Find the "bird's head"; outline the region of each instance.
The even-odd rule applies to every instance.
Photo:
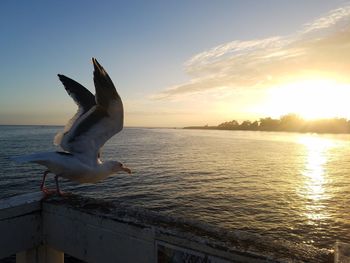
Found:
[[[107,161],[109,167],[110,165],[110,170],[114,173],[116,173],[120,171],[123,171],[129,174],[131,174],[131,170],[127,167],[125,166],[121,163],[117,161]]]

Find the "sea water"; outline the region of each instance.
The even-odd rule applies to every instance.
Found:
[[[263,132],[167,129],[126,128],[103,146],[102,160],[118,160],[133,170],[133,175],[121,173],[96,184],[79,185],[61,179],[61,188],[66,191],[111,201],[116,201],[200,222],[207,223],[229,230],[239,230],[257,234],[271,238],[282,239],[297,243],[311,244],[320,248],[332,248],[336,240],[350,242],[350,135],[328,135]],[[38,190],[44,168],[35,164],[15,164],[8,157],[37,152],[59,150],[52,144],[53,136],[63,127],[47,126],[0,126],[0,198]],[[53,178],[49,176],[47,180],[49,186],[54,187]]]

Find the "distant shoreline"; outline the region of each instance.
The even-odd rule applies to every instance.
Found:
[[[184,129],[194,129],[217,130],[229,130],[252,131],[262,131],[285,132],[310,133],[329,134],[350,134],[350,120],[343,118],[334,118],[322,119],[306,120],[295,114],[289,114],[282,116],[278,119],[274,119],[270,117],[262,118],[258,120],[252,121],[247,120],[240,123],[238,121],[234,120],[222,123],[216,126],[211,126],[207,125],[201,126],[192,126],[184,127]]]
[[[322,132],[310,131],[306,131],[286,130],[259,130],[239,129],[228,129],[220,128],[216,126],[207,126],[209,127],[203,126],[187,126],[189,127],[184,127],[181,129],[192,130],[212,130],[231,131],[247,131],[266,132],[278,132],[283,133],[281,132],[296,133],[301,133],[305,134],[306,133],[325,134],[350,134],[350,132],[340,132],[342,131],[336,132],[328,132],[326,131]]]
[[[0,124],[0,127],[38,127],[60,127],[60,128],[65,126],[64,124],[60,125],[52,124]],[[151,129],[183,129],[183,127],[176,127],[172,126],[166,127],[157,127],[149,126],[151,127],[143,126],[124,126],[124,128],[132,128]]]
[[[250,129],[252,130],[246,129],[228,129],[220,128],[217,126],[187,126],[189,127],[184,127],[181,129],[190,130],[212,130],[231,131],[246,131],[265,132],[277,132],[281,133],[285,132],[292,133],[300,133],[304,134],[308,133],[323,134],[350,134],[350,132],[345,132],[339,131],[339,132],[319,131],[307,131],[287,130],[256,130]]]

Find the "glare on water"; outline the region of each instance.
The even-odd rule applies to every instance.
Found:
[[[305,167],[302,173],[304,177],[303,185],[302,186],[304,190],[303,194],[305,195],[305,216],[313,222],[328,217],[327,208],[323,205],[322,200],[327,198],[325,191],[329,182],[325,166],[327,162],[327,157],[331,148],[336,147],[336,143],[330,139],[311,136],[301,136],[298,141],[301,144],[305,146],[306,153],[305,158]]]
[[[274,238],[281,238],[295,242],[311,244],[324,248],[332,248],[336,240],[350,242],[350,135],[326,135],[287,133],[235,131],[209,131],[169,129],[151,129],[127,128],[108,142],[103,149],[102,159],[107,160],[118,160],[132,168],[134,176],[119,175],[94,185],[78,185],[62,180],[62,188],[67,191],[112,201],[125,203],[218,226],[230,230],[242,230]],[[9,161],[7,157],[41,151],[56,150],[52,144],[52,138],[61,127],[14,127],[0,127],[0,197],[38,190],[43,169],[38,165],[27,164],[19,165]],[[52,176],[47,182],[53,184]]]

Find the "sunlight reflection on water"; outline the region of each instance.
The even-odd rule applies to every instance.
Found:
[[[276,238],[282,238],[290,241],[306,243],[325,248],[333,247],[335,240],[350,242],[350,208],[349,204],[350,190],[350,135],[325,135],[290,133],[231,131],[206,131],[171,129],[150,129],[126,128],[107,143],[103,149],[103,159],[119,160],[133,169],[133,177],[121,174],[94,185],[79,185],[62,180],[62,189],[87,196],[125,203],[222,227],[228,230],[242,230]],[[37,190],[39,186],[43,168],[34,164],[19,165],[8,160],[10,156],[57,149],[52,145],[52,138],[61,127],[9,127],[0,127],[0,196],[4,197]],[[48,186],[55,185],[51,176],[48,180]]]
[[[304,136],[299,138],[298,142],[305,146],[306,153],[305,160],[305,168],[302,174],[304,176],[303,195],[305,195],[305,215],[309,220],[308,224],[317,224],[319,220],[328,218],[329,216],[327,211],[327,207],[323,204],[323,200],[327,199],[326,189],[329,182],[325,166],[328,160],[327,159],[330,149],[336,147],[336,143],[330,139],[312,136]]]

